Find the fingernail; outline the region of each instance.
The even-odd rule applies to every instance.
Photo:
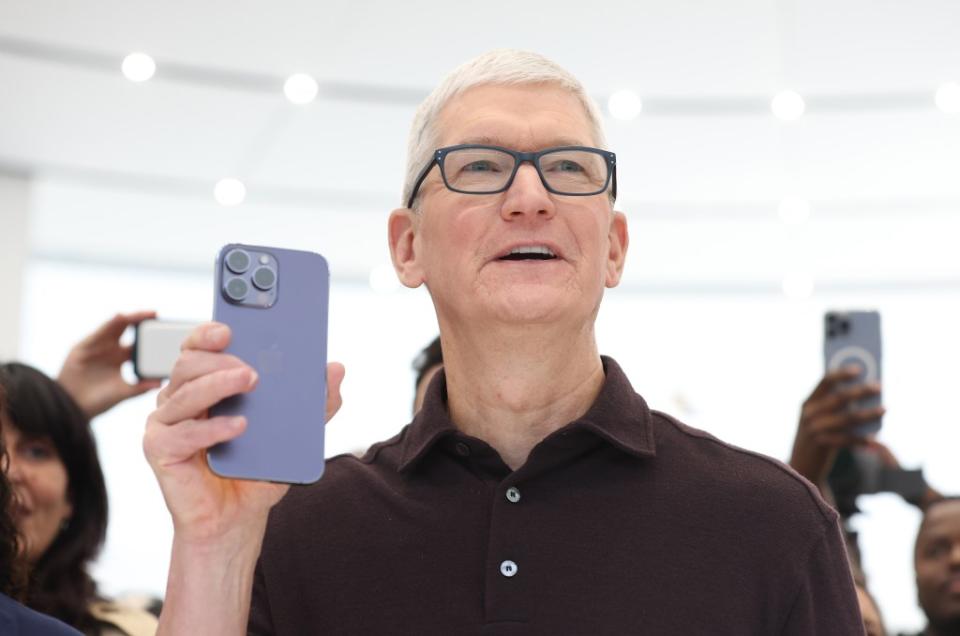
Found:
[[[251,387],[255,385],[259,377],[256,371],[251,370],[250,376],[250,380],[248,386]]]
[[[227,330],[226,326],[220,325],[215,325],[209,329],[207,334],[207,338],[211,343],[215,343],[221,340],[226,336]]]
[[[234,417],[229,419],[228,419],[227,423],[230,428],[234,430],[238,430],[242,428],[245,422],[243,417]]]

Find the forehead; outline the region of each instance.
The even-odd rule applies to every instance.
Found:
[[[451,99],[441,111],[438,118],[440,145],[445,146],[466,143],[480,143],[505,146],[517,150],[534,150],[545,147],[564,145],[596,145],[591,124],[584,105],[577,96],[568,90],[552,84],[523,84],[519,85],[484,85],[473,87]]]
[[[960,536],[960,501],[949,501],[934,505],[928,512],[921,527],[920,536],[924,537],[936,535],[953,535]]]

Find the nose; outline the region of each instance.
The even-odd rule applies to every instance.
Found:
[[[517,221],[538,218],[546,220],[554,217],[556,213],[554,200],[546,189],[535,167],[527,162],[519,167],[510,188],[506,191],[501,208],[501,217],[506,221]]]

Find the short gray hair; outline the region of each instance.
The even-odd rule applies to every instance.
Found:
[[[439,132],[436,125],[437,116],[454,97],[471,88],[482,85],[552,84],[570,92],[581,101],[592,129],[595,144],[606,149],[606,141],[599,109],[575,77],[550,59],[532,52],[512,49],[495,49],[479,56],[459,66],[444,79],[419,106],[415,114],[408,139],[407,161],[401,205],[406,206],[420,170],[430,161],[439,141]]]

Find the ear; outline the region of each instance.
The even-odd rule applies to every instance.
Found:
[[[388,223],[388,238],[393,265],[402,284],[411,288],[419,287],[424,281],[422,269],[417,259],[418,251],[417,233],[419,224],[419,219],[415,212],[408,208],[400,208],[393,211],[390,215]]]
[[[626,217],[622,212],[614,211],[611,220],[608,238],[609,248],[605,283],[606,287],[611,288],[618,285],[622,275],[629,241],[629,236]]]

